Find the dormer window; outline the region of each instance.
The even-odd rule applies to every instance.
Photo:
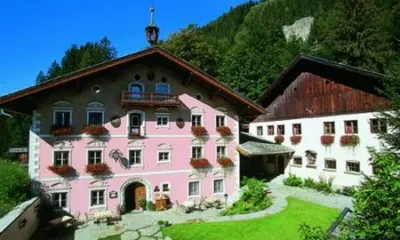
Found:
[[[53,110],[53,125],[57,127],[67,127],[71,126],[72,122],[72,105],[68,102],[63,101],[59,101],[59,102],[54,103]]]

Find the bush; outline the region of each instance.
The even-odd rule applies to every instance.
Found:
[[[354,195],[355,195],[357,191],[357,187],[355,186],[345,186],[347,187],[343,187],[340,191],[340,194],[347,196],[354,197]]]
[[[148,211],[154,211],[154,205],[152,201],[148,201],[147,203],[147,207],[146,205]]]
[[[316,182],[311,178],[306,178],[304,181],[303,186],[307,188],[315,188],[316,184]]]
[[[308,224],[302,223],[300,226],[299,230],[301,235],[302,235],[302,240],[328,240],[333,239],[327,232],[323,230],[320,226],[314,227],[309,226]]]
[[[221,215],[228,215],[243,214],[252,212],[256,212],[268,208],[272,204],[270,199],[267,194],[264,188],[265,186],[264,182],[253,178],[244,178],[243,183],[247,188],[244,189],[239,201],[233,204],[233,206],[221,212]]]
[[[147,203],[146,199],[143,198],[139,200],[139,204],[140,208],[143,208],[141,209],[146,210]]]
[[[284,185],[295,187],[303,186],[302,185],[303,183],[301,178],[296,176],[296,175],[289,174],[289,177],[283,180]]]
[[[314,189],[321,192],[328,194],[333,192],[332,186],[333,178],[326,179],[322,177],[320,177],[318,182],[315,183],[315,185]]]

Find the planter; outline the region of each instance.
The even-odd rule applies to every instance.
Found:
[[[280,135],[276,136],[275,137],[275,142],[279,144],[282,144],[280,143],[284,142],[284,136]]]
[[[223,126],[221,127],[217,127],[216,130],[220,135],[224,137],[231,136],[232,134],[231,129],[229,127]]]
[[[63,165],[61,166],[48,166],[48,169],[54,173],[61,176],[65,176],[72,175],[74,171],[74,170],[71,166],[67,165]]]
[[[229,158],[218,158],[217,161],[223,168],[229,167],[233,167],[234,165],[233,161]]]
[[[206,129],[204,127],[200,126],[194,126],[196,127],[192,127],[191,130],[191,131],[194,136],[201,137],[208,135],[208,133]]]
[[[103,163],[101,164],[90,164],[86,166],[86,172],[91,174],[93,175],[97,175],[108,174],[110,171],[109,166],[107,164]]]
[[[341,137],[340,142],[342,146],[352,146],[352,147],[356,146],[360,143],[360,139],[358,135],[345,135]]]
[[[156,205],[155,210],[158,211],[162,211],[167,210],[167,199],[157,199],[156,201]]]
[[[328,135],[322,135],[321,138],[321,144],[325,146],[329,146],[333,144],[334,142],[334,136]]]
[[[95,136],[103,135],[107,133],[107,129],[105,128],[101,125],[87,125],[82,129],[82,133],[90,135]]]
[[[295,145],[300,143],[302,139],[302,137],[300,136],[291,136],[290,139],[291,143]]]
[[[199,158],[201,159],[191,159],[190,163],[192,167],[196,169],[200,169],[211,168],[211,165],[208,160],[204,158]]]
[[[50,132],[51,135],[55,136],[59,136],[70,135],[72,134],[72,130],[73,130],[71,126],[53,126]]]

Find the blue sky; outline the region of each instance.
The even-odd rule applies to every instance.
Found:
[[[88,41],[99,41],[103,36],[107,36],[118,51],[118,57],[143,49],[147,44],[144,35],[144,27],[149,24],[149,10],[152,0],[70,0],[66,1],[34,0],[0,0],[0,95],[24,88],[33,85],[38,72],[42,70],[46,71],[53,60],[60,60],[67,48],[73,43],[82,44]],[[216,18],[233,7],[247,0],[153,0],[156,9],[155,21],[161,30],[161,39],[166,39],[168,35],[192,23],[203,25]]]

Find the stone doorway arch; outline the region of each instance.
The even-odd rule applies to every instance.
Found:
[[[151,185],[148,181],[141,178],[135,178],[127,180],[124,184],[122,184],[120,191],[120,206],[124,208],[126,210],[135,210],[133,209],[128,209],[133,207],[131,206],[132,202],[128,202],[127,200],[133,201],[134,197],[133,195],[136,187],[144,186],[145,188],[145,196],[147,201],[152,201],[151,190],[152,189]],[[126,191],[128,190],[129,192]]]

